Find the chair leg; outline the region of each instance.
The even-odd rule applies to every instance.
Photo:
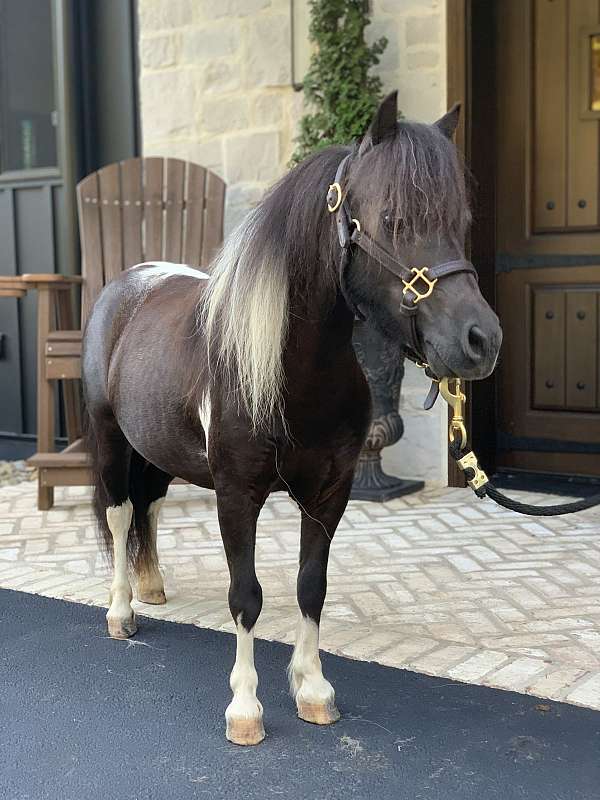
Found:
[[[79,380],[69,379],[62,381],[66,426],[68,443],[71,444],[82,435],[81,407],[81,397],[79,389]],[[72,300],[70,291],[64,290],[56,293],[58,324],[58,330],[73,330]]]
[[[48,334],[53,327],[54,322],[51,291],[47,288],[39,286],[38,291],[37,386],[37,449],[39,453],[53,452],[55,447],[55,418],[54,385],[46,378],[45,359],[45,347]],[[38,476],[38,509],[47,510],[52,507],[54,500],[53,487],[43,486],[42,481],[41,472]]]
[[[40,477],[38,479],[38,500],[37,502],[38,510],[48,510],[52,508],[54,503],[54,487],[42,485]]]

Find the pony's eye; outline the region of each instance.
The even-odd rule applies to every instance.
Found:
[[[381,217],[383,226],[387,231],[392,232],[398,228],[400,220],[395,219],[392,213],[388,211],[384,211]]]

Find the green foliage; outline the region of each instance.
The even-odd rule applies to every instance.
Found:
[[[365,132],[381,99],[382,83],[378,76],[368,74],[369,70],[376,65],[387,44],[384,36],[369,46],[365,43],[364,30],[370,22],[367,0],[310,0],[311,12],[310,39],[316,47],[303,83],[303,92],[310,111],[301,120],[297,147],[291,163],[297,163],[311,153],[332,144],[346,144]]]

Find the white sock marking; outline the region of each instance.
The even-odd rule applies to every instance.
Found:
[[[227,721],[234,719],[262,719],[263,713],[263,708],[256,695],[256,691],[258,683],[258,676],[254,664],[254,636],[253,629],[247,632],[241,623],[241,614],[237,621],[237,633],[236,660],[230,678],[230,684],[233,694],[233,698],[225,713]]]
[[[123,621],[131,619],[133,614],[131,606],[132,592],[127,569],[127,540],[133,512],[132,502],[128,499],[122,505],[107,507],[106,512],[107,523],[113,539],[113,562],[114,568],[111,589],[111,600],[110,607],[107,613],[107,619],[114,619]]]
[[[296,643],[288,671],[290,686],[293,696],[298,700],[313,704],[334,704],[335,693],[331,684],[324,678],[319,653],[319,626],[311,619],[307,617],[302,617],[298,627]]]

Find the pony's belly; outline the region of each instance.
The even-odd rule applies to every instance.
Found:
[[[167,474],[179,478],[204,488],[214,489],[214,485],[208,462],[206,453],[202,447],[202,442],[197,440],[198,448],[191,446],[189,440],[185,442],[169,438],[168,433],[164,439],[158,435],[152,442],[146,441],[141,437],[129,434],[124,430],[126,436],[134,448],[142,457]]]

